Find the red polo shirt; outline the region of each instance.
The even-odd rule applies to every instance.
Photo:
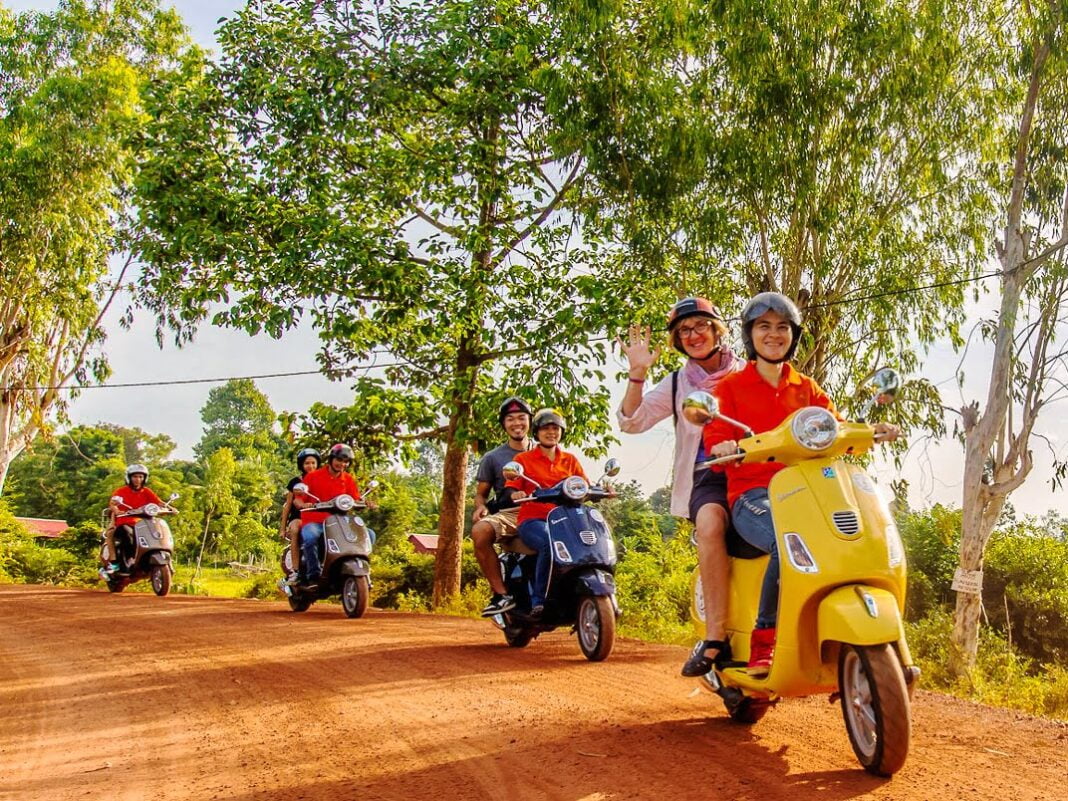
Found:
[[[771,386],[757,371],[755,362],[750,361],[742,371],[727,375],[716,385],[714,393],[718,400],[722,414],[747,425],[756,433],[764,433],[776,427],[794,411],[809,406],[826,408],[837,414],[832,400],[813,379],[798,372],[789,364],[784,364],[778,386]],[[726,472],[728,483],[728,503],[733,506],[739,495],[751,489],[768,486],[772,477],[786,465],[762,461],[758,463],[727,465]],[[704,426],[703,435],[706,452],[710,452],[713,445],[728,440],[740,440],[745,435],[738,428],[717,418]]]
[[[125,505],[122,510],[142,507],[150,502],[163,506],[163,502],[148,486],[143,486],[139,491],[135,491],[128,485],[123,485],[111,494],[120,497]],[[115,520],[115,526],[127,525],[134,526],[139,518],[130,516],[118,516]]]
[[[578,459],[571,454],[557,447],[555,460],[551,460],[545,455],[540,447],[535,447],[516,456],[515,461],[523,466],[525,475],[536,482],[543,488],[550,488],[563,479],[576,475],[588,480]],[[535,519],[544,520],[556,504],[531,501],[519,504],[517,519],[517,526],[527,520]],[[531,494],[535,487],[523,479],[514,479],[506,482],[505,487],[521,490],[525,494]]]
[[[309,493],[315,496],[321,501],[327,501],[343,494],[351,495],[355,500],[361,500],[361,495],[353,476],[347,472],[342,472],[336,477],[331,475],[328,467],[324,466],[308,473],[303,478],[303,482],[307,485]],[[330,512],[319,510],[306,510],[301,510],[301,521],[303,526],[309,523],[321,523],[329,516]],[[314,502],[314,498],[299,493],[295,496],[306,502]]]

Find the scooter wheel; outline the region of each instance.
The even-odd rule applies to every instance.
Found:
[[[162,597],[168,594],[171,584],[171,572],[169,566],[165,565],[153,565],[151,573],[151,585],[156,595]]]
[[[727,705],[727,709],[731,720],[738,723],[749,725],[755,724],[763,718],[768,710],[769,704],[765,701],[756,700],[749,697],[743,697],[735,706]]]
[[[300,595],[296,595],[292,596],[288,596],[288,600],[291,610],[295,612],[304,612],[309,608],[313,600],[311,597]]]
[[[341,589],[341,603],[346,616],[350,618],[358,618],[363,616],[368,606],[369,588],[366,576],[346,576]]]
[[[911,715],[908,695],[901,666],[891,645],[861,646],[842,644],[839,658],[839,687],[844,720],[848,735],[857,759],[868,772],[881,776],[890,776],[902,767],[908,754],[911,731]]]
[[[610,598],[603,596],[584,596],[580,602],[576,617],[576,630],[580,648],[585,657],[591,661],[602,661],[608,657],[614,645],[616,622],[614,611]]]
[[[515,648],[522,648],[527,646],[534,638],[534,631],[524,628],[516,628],[508,626],[503,631],[506,641],[509,646]]]

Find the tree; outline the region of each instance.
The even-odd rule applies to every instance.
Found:
[[[552,112],[567,91],[560,71],[570,71],[574,39],[560,36],[556,19],[544,7],[490,0],[345,5],[301,0],[260,4],[233,17],[218,31],[223,58],[166,110],[151,135],[154,154],[138,189],[143,228],[137,251],[149,267],[143,300],[185,342],[202,320],[278,336],[309,315],[323,338],[322,366],[333,376],[354,376],[355,403],[341,410],[317,404],[306,422],[308,430],[353,442],[373,465],[425,438],[444,443],[435,602],[458,593],[467,460],[470,444],[491,434],[495,403],[516,390],[538,403],[561,405],[569,417],[569,441],[602,440],[607,432],[607,389],[601,386],[604,344],[595,337],[618,313],[629,286],[605,280],[613,260],[603,253],[595,230],[578,234],[576,209],[584,200],[587,165],[578,152],[579,138],[557,128]]]
[[[1006,73],[1020,81],[1015,95],[1020,110],[1010,138],[1012,160],[1002,236],[995,249],[1001,266],[999,277],[1000,300],[996,320],[988,321],[983,330],[994,342],[986,404],[970,403],[962,409],[965,455],[959,571],[954,586],[957,592],[952,640],[955,672],[963,674],[974,665],[977,653],[984,551],[1009,495],[1026,480],[1034,465],[1031,443],[1040,412],[1065,393],[1065,351],[1055,344],[1068,312],[1068,275],[1064,255],[1068,242],[1068,129],[1068,67],[1065,7],[1061,1],[1041,1],[1012,7],[1000,45],[1009,55]]]
[[[277,418],[267,398],[250,379],[233,379],[223,385],[210,390],[207,401],[201,411],[201,418],[204,424],[204,431],[201,439],[194,449],[198,458],[205,459],[222,447],[230,448],[238,460],[278,453],[280,446],[280,440],[273,430]]]
[[[982,90],[992,62],[986,30],[987,3],[915,3],[886,0],[755,3],[750,0],[672,3],[668,14],[661,2],[608,4],[581,2],[573,25],[587,28],[587,51],[573,69],[595,68],[595,81],[572,75],[579,97],[567,108],[591,134],[586,149],[600,188],[615,210],[611,221],[629,241],[631,259],[620,279],[637,282],[664,308],[679,295],[698,292],[720,301],[727,312],[738,312],[746,296],[772,289],[794,297],[804,312],[805,332],[796,363],[838,396],[875,365],[890,360],[907,373],[918,367],[923,346],[939,338],[959,342],[964,281],[977,274],[991,212],[989,188],[978,161],[998,117],[998,98]],[[941,431],[942,410],[934,387],[913,381],[892,415]]]
[[[114,423],[99,423],[98,428],[115,433],[122,438],[125,463],[145,463],[151,466],[160,465],[168,459],[176,447],[174,440],[166,434],[150,434],[137,427],[129,428]]]
[[[193,580],[199,576],[203,557],[213,525],[215,531],[213,544],[224,539],[229,533],[239,512],[239,506],[231,491],[236,466],[233,454],[229,449],[224,447],[214,452],[207,460],[204,486],[198,494],[202,511],[203,529]]]
[[[129,261],[109,284],[108,258],[120,250],[127,201],[139,156],[139,129],[145,120],[142,94],[152,82],[178,67],[179,59],[199,57],[189,45],[176,12],[159,10],[156,0],[63,0],[54,13],[29,12],[16,14],[0,7],[0,492],[12,461],[56,415],[63,416],[65,389],[108,377],[108,367],[99,349],[104,336],[100,321],[124,282]]]

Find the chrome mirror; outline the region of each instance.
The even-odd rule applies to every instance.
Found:
[[[607,477],[613,477],[619,474],[621,470],[621,465],[618,459],[614,458],[610,458],[605,464],[604,469],[604,475]]]
[[[302,482],[293,485],[292,491],[296,493],[308,494],[308,488],[306,484]]]
[[[506,480],[513,480],[524,476],[524,471],[522,465],[515,461],[511,461],[502,466],[502,474]]]
[[[682,404],[682,414],[687,421],[695,425],[702,426],[711,421],[716,415],[718,411],[718,401],[712,394],[705,391],[695,391],[686,396]]]

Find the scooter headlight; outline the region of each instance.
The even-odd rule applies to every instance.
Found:
[[[564,495],[572,500],[581,500],[586,497],[589,491],[589,486],[585,479],[580,476],[571,476],[563,481],[562,490]]]
[[[828,410],[820,407],[807,407],[797,412],[791,423],[791,431],[797,443],[808,450],[819,451],[824,450],[831,446],[837,437],[839,429],[838,419]]]
[[[144,514],[150,517],[154,517],[159,514],[160,509],[159,505],[153,503],[149,503],[144,506]]]
[[[351,510],[355,505],[355,500],[349,494],[343,494],[336,497],[333,502],[335,507],[340,511],[347,512]]]

